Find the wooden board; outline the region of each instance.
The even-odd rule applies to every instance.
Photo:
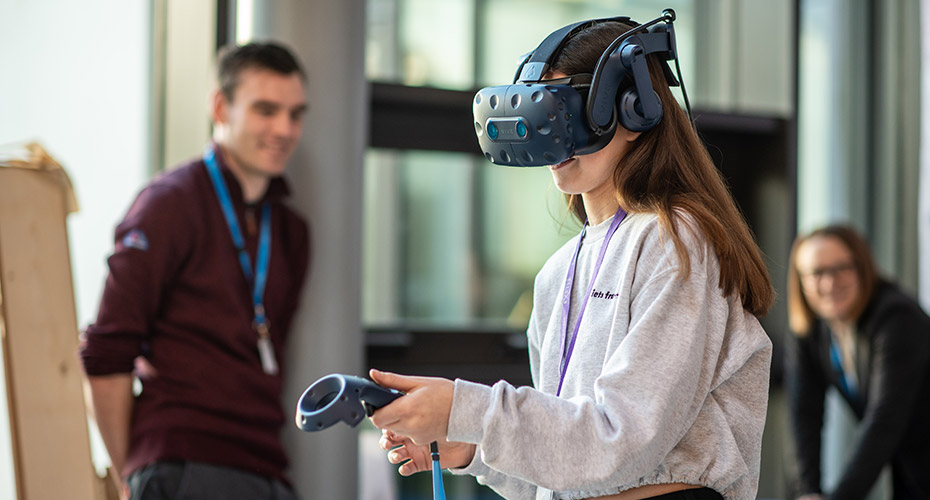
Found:
[[[3,349],[17,494],[19,500],[36,500],[58,498],[89,500],[101,498],[102,486],[93,469],[82,387],[82,376],[77,353],[78,335],[66,225],[65,194],[57,177],[46,171],[15,168],[0,168],[0,315]]]

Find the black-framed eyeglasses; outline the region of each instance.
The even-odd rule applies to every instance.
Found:
[[[851,262],[846,262],[830,266],[816,268],[808,272],[799,272],[801,279],[808,282],[819,283],[823,278],[828,276],[834,279],[841,277],[848,277],[856,268],[855,264]]]

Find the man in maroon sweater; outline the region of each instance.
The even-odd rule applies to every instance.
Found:
[[[251,499],[295,499],[284,473],[288,462],[278,435],[286,417],[281,404],[282,376],[278,365],[309,265],[309,231],[306,223],[282,201],[289,191],[281,176],[300,138],[305,110],[305,75],[293,55],[279,44],[267,43],[236,47],[222,53],[218,65],[219,88],[213,96],[214,141],[201,157],[163,175],[143,189],[116,230],[114,252],[108,261],[109,271],[96,322],[88,327],[80,353],[91,390],[95,417],[108,450],[123,498],[139,499],[198,498]],[[134,375],[141,381],[141,392],[133,394]]]

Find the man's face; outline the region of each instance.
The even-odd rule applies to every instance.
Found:
[[[224,149],[231,167],[249,176],[274,177],[282,175],[301,135],[303,119],[307,107],[303,82],[297,73],[286,75],[259,68],[249,68],[242,71],[231,102],[220,92],[215,98],[214,123],[220,129],[219,140]]]

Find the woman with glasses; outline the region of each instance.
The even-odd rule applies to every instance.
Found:
[[[799,470],[800,498],[805,500],[866,498],[886,464],[891,466],[894,500],[930,498],[930,318],[915,301],[894,284],[880,277],[867,242],[853,228],[837,225],[819,229],[796,239],[790,255],[788,285],[788,309],[792,338],[789,342],[787,380]],[[826,389],[832,386],[838,390],[860,422],[847,464],[832,492],[824,493],[821,488],[821,432]]]

